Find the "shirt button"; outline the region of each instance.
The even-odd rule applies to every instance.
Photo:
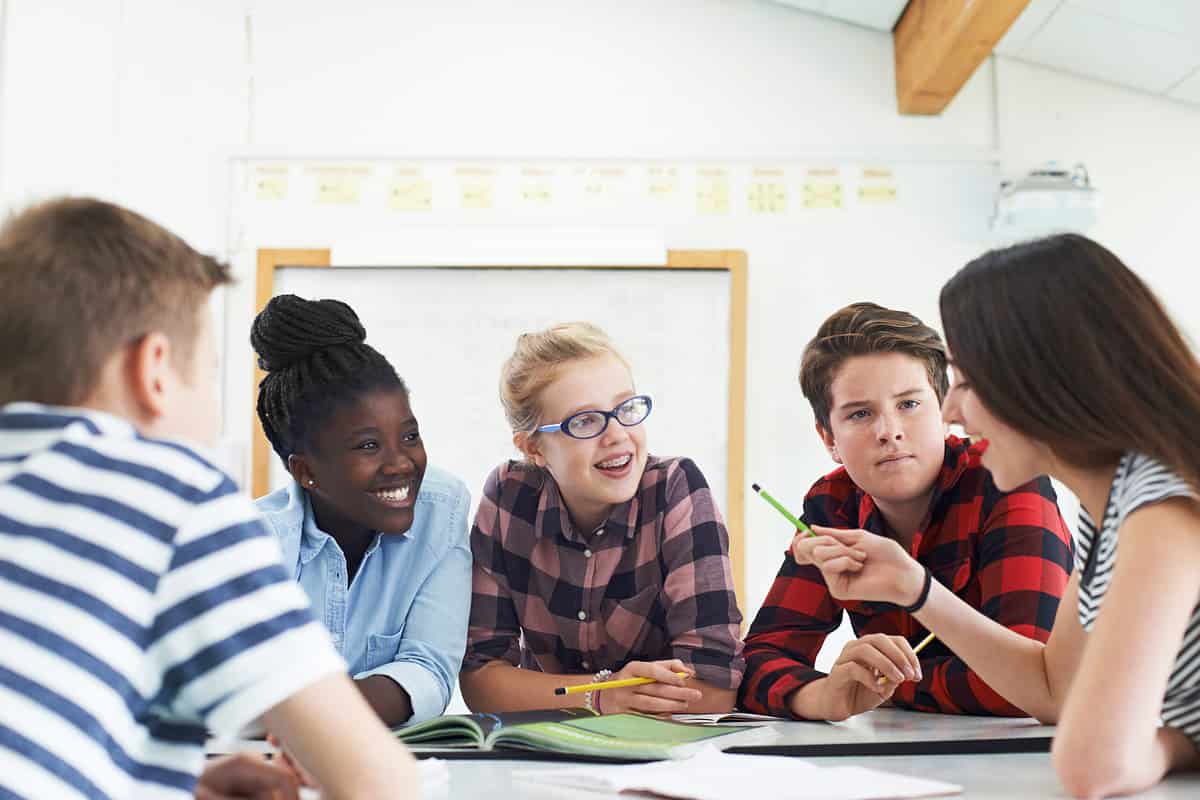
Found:
[[[583,621],[587,619],[587,614],[584,610],[580,610],[577,615],[579,620]]]
[[[584,554],[586,558],[591,558],[593,554],[591,550],[589,549],[585,549]]]

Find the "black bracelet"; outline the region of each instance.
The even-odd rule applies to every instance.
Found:
[[[900,606],[901,610],[913,615],[922,609],[927,600],[931,589],[932,579],[932,574],[928,567],[924,567],[925,575],[923,587],[915,603],[909,606]]]

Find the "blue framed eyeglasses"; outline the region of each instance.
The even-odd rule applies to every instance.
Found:
[[[610,411],[594,410],[586,410],[571,415],[559,423],[539,426],[535,432],[549,432],[558,431],[572,438],[579,439],[588,439],[600,436],[607,428],[610,419],[615,420],[624,427],[631,427],[642,423],[649,416],[652,406],[652,399],[646,395],[638,395],[625,400]]]

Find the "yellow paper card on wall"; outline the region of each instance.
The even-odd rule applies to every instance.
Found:
[[[730,182],[727,170],[715,168],[702,168],[697,170],[697,186],[696,191],[697,213],[701,215],[724,215],[729,213],[730,207]]]
[[[457,167],[455,172],[459,185],[459,200],[461,208],[479,210],[492,209],[494,202],[495,170],[488,167]]]
[[[748,206],[752,214],[779,214],[787,211],[787,188],[784,170],[779,168],[771,169],[754,169],[751,173],[751,181],[748,188]]]
[[[674,199],[679,187],[679,171],[677,167],[671,166],[652,166],[647,169],[647,194],[653,200],[666,202]]]
[[[370,171],[367,167],[333,165],[310,168],[309,172],[316,176],[316,202],[323,204],[357,204],[361,197],[361,186],[363,179],[369,175]]]
[[[897,189],[892,170],[885,168],[864,168],[858,191],[859,201],[863,203],[882,204],[895,203],[897,195]]]
[[[831,168],[815,168],[808,170],[803,187],[803,206],[809,209],[832,208],[843,208],[843,188],[839,171]]]
[[[262,201],[282,200],[286,197],[288,188],[288,178],[289,168],[285,166],[261,166],[256,168],[254,176],[256,199]]]
[[[553,186],[556,172],[553,168],[545,167],[525,167],[521,169],[518,197],[522,205],[531,208],[542,208],[551,205],[554,197],[554,191]]]
[[[621,195],[625,188],[627,177],[626,168],[613,166],[590,167],[583,175],[582,194],[584,201],[593,207],[613,207],[619,202]]]
[[[391,208],[398,211],[413,212],[424,212],[432,210],[433,189],[431,180],[420,177],[398,177],[392,181],[389,193],[389,203]]]

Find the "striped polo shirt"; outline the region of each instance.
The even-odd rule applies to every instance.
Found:
[[[183,445],[141,437],[127,420],[96,412],[19,403],[0,407],[0,797],[189,798],[203,764],[205,731],[229,736],[288,696],[345,665],[310,612],[306,598],[279,564],[278,548],[249,501],[221,471]]]
[[[1085,509],[1081,509],[1077,555],[1080,569],[1078,612],[1080,624],[1087,631],[1091,630],[1110,585],[1117,556],[1119,531],[1127,516],[1143,506],[1179,496],[1200,499],[1189,484],[1166,466],[1149,456],[1127,451],[1118,464],[1100,526],[1096,525]],[[1200,603],[1193,610],[1167,683],[1161,716],[1165,724],[1179,730],[1200,747]]]

